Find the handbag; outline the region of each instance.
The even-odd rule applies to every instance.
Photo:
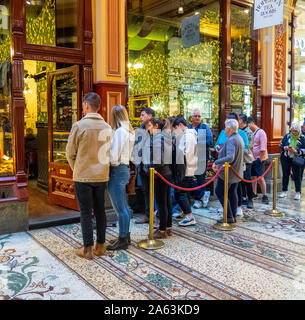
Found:
[[[293,161],[293,164],[301,167],[305,165],[305,159],[299,156],[296,156]]]

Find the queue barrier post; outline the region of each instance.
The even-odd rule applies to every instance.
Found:
[[[226,162],[224,166],[225,170],[224,192],[224,198],[223,217],[223,223],[218,223],[214,224],[213,228],[218,230],[225,231],[232,231],[236,229],[236,226],[232,224],[228,224],[227,222],[227,218],[228,198],[228,192],[229,172],[230,165]]]
[[[275,217],[280,217],[284,216],[284,214],[283,212],[279,212],[276,207],[277,189],[277,184],[278,166],[278,158],[276,158],[272,161],[274,162],[273,175],[273,209],[271,210],[267,210],[264,212],[267,216],[268,215]]]
[[[143,249],[150,250],[155,250],[164,247],[164,243],[162,241],[158,240],[154,240],[153,235],[154,214],[154,176],[155,172],[154,168],[150,168],[150,207],[149,228],[149,233],[148,238],[147,240],[143,240],[138,243],[138,246]]]

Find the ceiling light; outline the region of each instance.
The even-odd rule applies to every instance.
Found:
[[[183,14],[184,12],[184,10],[182,6],[181,5],[178,9],[178,14]]]

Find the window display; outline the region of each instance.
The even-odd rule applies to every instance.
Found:
[[[250,8],[231,4],[231,66],[232,70],[251,73],[251,63],[252,59],[251,48],[251,34],[252,16]]]
[[[53,162],[62,163],[68,163],[65,154],[69,133],[72,127],[72,123],[77,122],[77,93],[76,78],[73,73],[68,73],[66,74],[58,75],[54,76],[52,84],[52,95],[53,117]]]
[[[128,73],[129,85],[129,107],[133,108],[135,101],[148,101],[145,103],[155,110],[157,115],[162,117],[175,116],[181,114],[189,121],[192,110],[199,109],[202,114],[202,120],[212,127],[217,127],[219,119],[219,93],[220,71],[220,47],[219,30],[220,10],[218,1],[202,1],[198,7],[198,1],[190,1],[182,14],[178,12],[179,3],[171,6],[159,5],[157,10],[153,10],[152,0],[139,2],[128,1],[128,33],[129,55]],[[198,27],[199,33],[194,27],[195,23],[190,23],[190,28],[194,28],[194,39],[188,39],[188,41],[182,41],[184,36],[181,30],[182,23],[186,18],[198,16],[199,23]],[[135,117],[131,116],[134,126],[138,126],[140,121]],[[186,46],[185,43],[191,43],[191,46]]]
[[[6,0],[7,1],[0,1],[0,176],[8,176],[14,174],[13,159],[13,144],[12,121],[12,117],[11,86],[11,58],[10,54],[11,46],[10,11],[10,1]]]
[[[78,0],[26,0],[26,19],[27,23],[26,28],[27,33],[26,34],[27,43],[40,45],[55,46],[73,48],[78,48]]]

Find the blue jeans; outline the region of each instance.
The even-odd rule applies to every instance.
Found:
[[[192,179],[189,187],[191,188],[200,186],[201,185],[205,184],[206,180],[206,172],[204,172],[204,173],[200,175],[196,175],[195,177],[197,181],[195,181]],[[201,200],[202,198],[205,194],[205,187],[200,189],[194,192],[194,196],[195,200]]]
[[[131,217],[129,207],[127,202],[126,187],[130,176],[130,172],[128,166],[124,164],[122,164],[116,167],[111,165],[110,172],[110,179],[108,183],[108,193],[114,209],[118,216],[119,224],[119,237],[122,238],[126,237],[128,235],[130,227],[130,219]]]
[[[171,187],[171,195],[172,207],[172,211],[173,215],[175,213],[181,212],[181,210],[178,203],[177,202],[175,198],[174,188]]]

